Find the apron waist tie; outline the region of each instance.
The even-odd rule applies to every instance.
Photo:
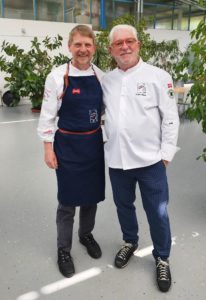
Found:
[[[99,130],[101,126],[97,127],[99,128],[90,131],[82,132],[68,131],[69,130],[57,129],[62,133],[67,134],[82,135],[86,135],[95,133]]]

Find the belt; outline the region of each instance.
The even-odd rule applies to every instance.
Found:
[[[100,129],[100,125],[98,128],[90,131],[82,132],[68,131],[69,130],[57,129],[62,133],[66,134],[81,135],[87,135],[95,133]]]

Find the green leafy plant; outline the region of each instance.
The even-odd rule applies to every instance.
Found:
[[[165,71],[169,72],[175,83],[178,79],[178,75],[177,71],[176,66],[180,61],[183,56],[183,54],[180,50],[179,48],[178,41],[176,40],[157,42],[153,40],[151,43],[150,48],[151,46],[151,52],[150,52],[152,56],[150,59],[150,63],[151,63],[156,66],[165,70]]]
[[[204,148],[202,154],[197,157],[197,159],[198,161],[201,157],[206,163],[206,148]]]
[[[192,82],[193,84],[190,91],[188,96],[192,97],[191,98],[191,103],[189,107],[186,111],[186,115],[190,121],[195,120],[202,125],[202,132],[206,133],[206,45],[206,23],[202,20],[198,25],[196,29],[191,32],[191,37],[194,41],[190,44],[181,61],[177,66],[176,70],[178,74],[178,78],[185,82]],[[202,155],[197,158],[201,157],[206,163],[206,149],[204,149]]]
[[[24,80],[23,85],[24,86],[22,95],[27,96],[31,99],[32,105],[33,108],[37,108],[41,107],[42,100],[43,98],[44,86],[46,78],[53,66],[61,64],[68,61],[68,57],[62,55],[52,56],[52,52],[57,49],[62,45],[62,37],[59,35],[53,39],[48,37],[46,37],[41,44],[36,36],[32,42],[31,48],[26,54],[31,63],[26,66],[25,71],[26,75]]]
[[[115,25],[124,24],[132,25],[137,29],[138,37],[141,42],[140,56],[141,56],[143,60],[152,63],[152,64],[164,69],[172,75],[175,81],[177,77],[174,68],[175,64],[181,59],[182,55],[181,51],[179,50],[178,41],[174,40],[170,41],[164,41],[159,43],[155,41],[150,38],[150,34],[146,32],[147,26],[145,19],[141,19],[138,23],[136,20],[135,16],[127,15],[113,20],[111,27],[107,30],[102,31],[97,34],[97,49],[94,61],[101,69],[106,71],[115,68],[116,64],[110,55],[108,50],[109,42],[108,38],[110,29]]]
[[[19,48],[19,47],[14,44],[11,44],[5,41],[2,43],[1,52],[4,54],[0,56],[0,70],[4,72],[6,74],[4,78],[6,82],[6,83],[4,87],[9,89],[11,92],[13,96],[13,102],[11,102],[11,106],[13,106],[17,105],[20,100],[22,85],[22,81],[24,81],[25,75],[25,73],[21,71],[23,70],[26,63],[25,55],[24,50]]]
[[[202,6],[202,7],[206,7],[206,0],[198,0],[198,2],[197,0],[198,4]]]
[[[20,101],[20,97],[29,97],[32,103],[32,108],[40,108],[41,106],[43,96],[45,80],[48,74],[51,70],[53,66],[56,66],[68,61],[68,57],[64,56],[63,54],[53,55],[53,51],[58,49],[62,44],[62,38],[59,34],[58,36],[54,38],[46,37],[41,43],[36,36],[31,42],[31,46],[30,50],[26,52],[25,50],[20,48],[14,44],[9,43],[4,41],[2,45],[2,51],[5,54],[0,57],[0,70],[5,72],[8,74],[5,78],[6,83],[5,87],[9,87],[10,90],[14,96],[14,101],[12,105],[16,105]]]

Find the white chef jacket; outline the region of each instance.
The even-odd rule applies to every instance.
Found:
[[[143,167],[151,165],[161,160],[171,161],[179,148],[176,145],[178,136],[179,120],[176,103],[174,95],[172,78],[168,73],[161,69],[150,65],[144,62],[140,59],[137,65],[124,72],[118,68],[106,74],[103,78],[102,85],[104,97],[105,111],[105,132],[108,140],[105,146],[105,156],[109,167],[114,168],[119,168],[124,170]]]
[[[48,142],[53,142],[55,133],[57,128],[56,125],[56,120],[57,114],[62,102],[61,97],[63,91],[64,83],[64,76],[66,72],[67,64],[64,64],[51,71],[47,77],[45,87],[43,99],[39,121],[37,131],[39,136],[41,140]],[[94,75],[94,70],[100,83],[104,74],[100,69],[93,64],[86,70],[80,70],[76,68],[70,63],[69,68],[69,76],[89,76]]]

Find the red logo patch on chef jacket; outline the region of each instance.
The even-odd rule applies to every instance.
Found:
[[[172,83],[168,83],[168,88],[172,88]]]
[[[80,94],[80,89],[79,88],[77,89],[72,89],[72,94]]]

